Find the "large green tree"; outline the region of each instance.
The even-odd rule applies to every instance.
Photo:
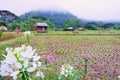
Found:
[[[85,29],[92,30],[98,30],[99,28],[96,24],[92,23],[87,23],[84,27]]]
[[[73,27],[75,29],[79,27],[80,27],[80,24],[79,20],[70,19],[65,23],[64,28],[65,29],[69,27]]]

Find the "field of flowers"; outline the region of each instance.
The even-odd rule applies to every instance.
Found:
[[[15,53],[14,55],[18,55],[17,59],[21,59],[21,57],[24,61],[23,62],[22,68],[20,64],[19,67],[17,67],[20,71],[24,66],[24,70],[26,70],[21,72],[21,73],[27,71],[28,71],[27,76],[28,78],[29,76],[28,72],[29,73],[31,73],[31,68],[29,68],[27,69],[25,64],[27,64],[28,62],[25,57],[27,56],[27,54],[21,54],[23,53],[28,53],[29,56],[33,52],[35,52],[35,54],[32,56],[35,56],[36,58],[37,60],[33,57],[31,56],[28,57],[34,60],[29,64],[33,64],[38,66],[35,68],[39,67],[37,61],[40,61],[41,62],[40,69],[39,69],[41,72],[35,74],[41,76],[41,78],[39,79],[37,77],[32,80],[120,80],[118,78],[118,77],[120,74],[120,37],[119,35],[113,36],[115,35],[110,36],[104,35],[93,35],[95,36],[89,35],[67,35],[66,36],[67,32],[62,35],[62,33],[55,32],[53,33],[50,34],[57,34],[55,35],[51,35],[47,33],[41,33],[37,34],[31,33],[29,36],[29,41],[28,43],[28,38],[25,36],[15,38],[8,40],[1,41],[0,46],[1,50],[2,48],[1,54],[3,53],[7,55],[8,52],[9,54],[10,48],[5,51],[7,47],[11,47],[14,49],[18,47],[20,48],[22,45],[26,45],[26,46],[26,48],[19,52],[21,55],[19,55]],[[113,32],[105,32],[107,33],[114,34]],[[27,47],[29,45],[33,48],[32,51],[30,47]],[[21,77],[26,77],[23,75],[18,76]],[[22,34],[17,34],[17,36],[20,36]],[[27,78],[26,78],[24,80],[31,80]],[[22,64],[21,61],[17,61],[21,64]],[[68,32],[68,34],[73,34],[69,32]],[[3,60],[3,57],[1,57],[1,60]],[[20,79],[17,80],[23,80],[22,78]],[[36,56],[34,55],[37,53],[37,55]],[[33,75],[36,72],[32,73]],[[115,34],[119,34],[118,32]],[[26,50],[29,49],[30,51]],[[40,58],[38,57],[37,56],[40,56]],[[12,51],[15,52],[15,50]],[[14,79],[16,77],[15,75]],[[55,77],[58,76],[58,78]],[[35,51],[33,50],[36,49]],[[86,68],[86,72],[85,70]]]
[[[100,80],[104,80],[105,76],[106,78],[107,76],[108,80],[112,80],[114,78],[116,79],[119,74],[120,74],[119,70],[120,70],[120,50],[120,39],[119,37],[109,36],[98,36],[100,37],[94,36],[53,36],[36,36],[38,37],[34,37],[34,38],[31,44],[32,44],[32,46],[36,48],[39,54],[43,56],[48,55],[50,53],[52,53],[56,58],[56,62],[55,60],[53,68],[54,67],[59,69],[59,67],[63,64],[70,64],[75,67],[75,68],[79,70],[83,70],[84,68],[84,62],[81,56],[81,54],[88,53],[90,53],[92,57],[89,61],[89,73],[92,77],[96,78],[97,77],[103,78]]]

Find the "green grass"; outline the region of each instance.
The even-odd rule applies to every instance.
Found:
[[[111,35],[115,34],[113,35],[120,35],[120,30],[87,30],[85,31],[79,31],[79,34],[82,35],[84,34],[89,35],[91,34],[96,35],[94,34],[99,35],[107,35],[107,34]],[[36,35],[73,35],[73,32],[71,31],[49,31],[46,33],[36,33]]]

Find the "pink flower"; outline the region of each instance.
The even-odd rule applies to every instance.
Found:
[[[52,55],[47,55],[46,60],[48,62],[54,62],[55,61],[55,57]]]
[[[4,30],[4,31],[8,30],[7,27],[3,26],[2,27],[1,25],[0,30]]]
[[[83,59],[87,58],[85,59],[91,58],[91,54],[89,53],[85,53],[81,55]]]
[[[15,31],[17,34],[21,31],[19,29],[15,29]]]

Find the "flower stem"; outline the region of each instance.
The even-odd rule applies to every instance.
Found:
[[[25,80],[28,80],[24,70],[22,71],[24,76]]]
[[[29,37],[28,33],[27,35],[27,40],[29,45],[30,44]]]
[[[84,73],[87,74],[87,67],[88,59],[85,58],[84,61],[85,64],[84,69],[85,70]]]

